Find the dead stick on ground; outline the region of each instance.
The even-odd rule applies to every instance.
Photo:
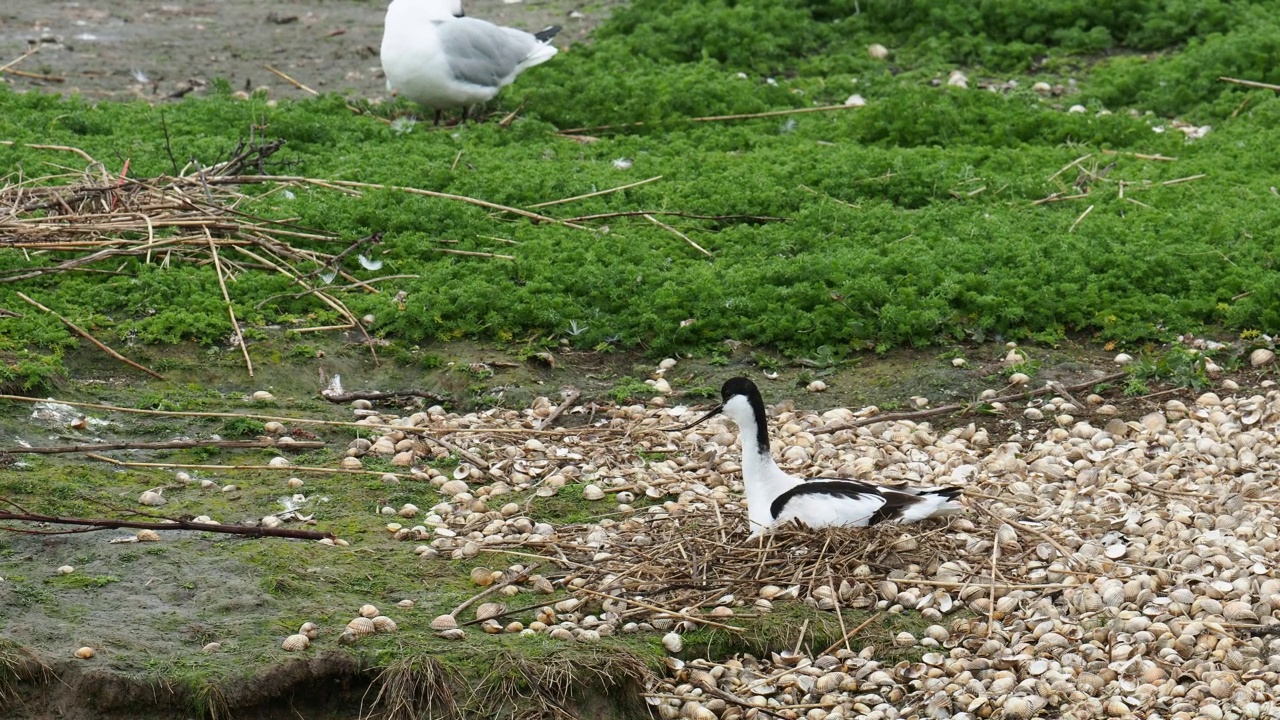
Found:
[[[125,357],[99,341],[87,332],[66,318],[39,303],[21,292],[17,292],[18,297],[37,308],[57,318],[69,328],[115,359],[143,372],[155,378],[164,381],[165,377]]]
[[[433,248],[437,252],[462,256],[479,257],[512,261],[516,260],[515,256],[493,253],[460,250],[445,248]]]
[[[569,388],[562,403],[558,406],[545,418],[539,422],[537,429],[544,429],[553,422],[579,398],[581,392],[576,388]]]
[[[571,590],[575,593],[585,593],[606,599],[623,602],[641,607],[649,610],[696,623],[724,629],[736,632],[745,632],[744,628],[724,624],[704,618],[692,616],[677,611],[664,608],[631,598],[618,597],[598,592],[584,587]]]
[[[830,105],[817,107],[801,108],[743,114],[697,117],[684,119],[680,122],[696,123],[701,122],[715,122],[765,118],[801,114],[853,109],[853,105]],[[556,134],[567,135],[606,130],[645,126],[647,122],[639,122],[576,128],[561,130]]]
[[[198,523],[185,520],[174,520],[170,522],[149,522],[103,519],[69,518],[43,515],[0,512],[0,521],[13,521],[84,526],[92,529],[66,532],[90,532],[100,530],[125,528],[161,531],[189,530],[242,535],[257,537],[278,537],[300,539],[319,540],[333,537],[332,533],[281,528],[250,527],[237,525],[209,524]],[[0,526],[0,530],[15,532],[33,532],[37,534],[66,534],[58,532],[26,531]]]
[[[464,601],[448,613],[455,618],[461,612],[479,600],[498,591],[507,586],[525,581],[540,565],[540,563],[534,563],[528,567],[516,576],[499,583],[495,583],[483,591]]]
[[[651,215],[645,214],[643,217],[658,226],[672,233],[709,258],[715,258],[712,254],[680,231],[669,225],[658,220]]]
[[[268,64],[263,64],[264,68],[297,88],[306,92],[314,96],[320,93],[310,88],[281,71]]]
[[[351,470],[340,468],[329,468],[304,466],[238,465],[188,464],[141,462],[126,462],[93,453],[86,453],[86,457],[122,467],[139,467],[206,470],[212,471],[245,470],[263,471],[271,470],[294,473],[312,473],[366,475],[394,475],[399,478],[426,480],[425,476],[369,470]]]
[[[40,45],[38,44],[33,46],[20,56],[0,67],[0,72],[1,74],[39,51]]]
[[[1071,234],[1076,228],[1094,209],[1096,205],[1090,205],[1071,225],[1068,231]]]
[[[365,423],[243,413],[151,410],[75,401],[0,394],[0,400],[29,403],[54,402],[70,406],[113,412],[170,417],[191,417],[245,419],[287,423],[370,429],[398,430],[423,434],[434,432],[446,432],[450,434],[489,433],[521,434],[549,436],[562,436],[568,434],[584,434],[583,429],[563,429],[541,430],[521,428],[453,428],[443,429],[396,426],[384,423]],[[590,428],[589,434],[616,434],[626,431],[620,428]]]
[[[52,150],[70,152],[77,154],[91,164],[96,165],[100,163],[81,149],[68,146],[58,145],[18,143],[11,141],[0,140],[0,145],[12,146],[17,145],[34,149]]]
[[[442,447],[451,452],[458,455],[482,470],[486,470],[490,467],[487,462],[470,452],[456,445],[451,442],[438,437],[427,435],[423,435],[428,441],[438,444]]]
[[[585,194],[526,206],[529,208],[539,208],[552,206],[600,196],[633,188],[660,180],[664,177],[661,175],[617,187]]]
[[[826,434],[880,422],[904,420],[912,420],[970,410],[977,406],[976,402],[967,404],[953,404],[926,410],[873,416],[867,417],[845,424],[815,428],[811,431],[815,434]],[[1022,393],[992,398],[983,402],[987,403],[1019,401],[1054,391],[1053,387],[1047,386]],[[1127,375],[1124,371],[1084,382],[1062,387],[1073,392],[1121,379]]]
[[[697,679],[696,684],[706,692],[725,701],[749,710],[753,709],[757,711],[782,720],[787,720],[786,716],[784,716],[767,707],[754,705],[748,703],[741,698],[733,694],[723,690],[710,683]]]
[[[182,441],[94,444],[42,447],[22,447],[0,448],[0,454],[53,454],[123,450],[146,450],[169,449],[204,448],[212,447],[226,449],[272,448],[301,450],[322,449],[327,443],[320,441],[296,441],[292,443],[278,443],[274,441],[212,441],[184,440]]]
[[[849,639],[881,617],[881,613],[877,613],[848,632],[838,641],[827,648],[821,653],[814,657],[821,657],[829,654],[842,644],[846,644]]]
[[[204,230],[212,256],[218,281],[236,338],[244,356],[249,376],[254,376],[253,367],[241,329],[235,316],[233,307],[226,287],[222,269],[216,245],[207,227]]]
[[[1266,83],[1221,76],[1217,80],[1224,82],[1240,85],[1253,88],[1271,90],[1276,92],[1280,92],[1280,85]]]
[[[346,403],[356,400],[368,400],[372,401],[408,397],[420,397],[440,402],[446,402],[450,399],[432,391],[410,389],[395,391],[355,391],[344,393],[329,393],[322,391],[320,396],[332,403]]]

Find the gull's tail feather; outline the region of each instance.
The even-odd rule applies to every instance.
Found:
[[[552,25],[534,34],[534,37],[539,41],[543,43],[547,43],[557,34],[561,31],[562,27],[557,25]]]

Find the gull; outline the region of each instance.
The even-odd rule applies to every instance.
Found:
[[[884,522],[914,522],[955,513],[962,509],[956,501],[961,489],[953,487],[923,488],[875,485],[847,478],[815,478],[804,480],[787,474],[778,467],[771,456],[764,402],[756,385],[747,378],[737,376],[722,385],[722,403],[701,418],[678,430],[687,430],[722,412],[737,425],[742,447],[742,471],[752,538],[768,529],[795,519],[812,528],[835,526],[871,526]]]
[[[547,61],[559,52],[549,42],[559,30],[559,26],[549,27],[535,34],[464,16],[460,0],[393,0],[387,12],[381,51],[381,60],[388,88],[421,105],[435,110],[438,125],[443,110],[462,107],[464,122],[470,106],[488,101],[526,69]]]

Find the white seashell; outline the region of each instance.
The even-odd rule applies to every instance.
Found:
[[[465,631],[460,628],[454,628],[450,629],[447,629],[436,634],[442,638],[452,640],[462,640],[465,636]]]
[[[319,627],[313,622],[305,622],[300,628],[298,634],[304,635],[309,639],[315,639],[318,634]]]
[[[1115,356],[1114,362],[1119,365],[1127,365],[1133,362],[1133,357],[1126,353],[1120,353]]]
[[[56,571],[58,575],[68,575],[74,573],[75,569],[73,566],[67,565],[58,567]]]
[[[827,384],[822,380],[814,380],[807,385],[806,390],[811,393],[820,393],[827,390]]]
[[[1009,384],[1016,386],[1026,385],[1030,380],[1030,377],[1024,373],[1018,372],[1009,376]]]
[[[77,649],[74,653],[75,657],[82,659],[89,659],[95,656],[96,652],[92,647],[85,646]]]
[[[593,501],[602,500],[605,496],[604,491],[595,484],[588,484],[583,489],[582,494],[583,500]]]
[[[867,51],[869,56],[874,59],[884,59],[888,57],[889,53],[888,49],[884,46],[878,43],[874,43],[868,46]]]
[[[288,459],[281,456],[274,457],[268,462],[268,466],[274,468],[289,467],[291,463]]]
[[[394,620],[386,616],[379,615],[372,618],[375,632],[386,633],[393,633],[397,631],[398,627]]]
[[[1259,348],[1252,351],[1250,355],[1250,362],[1253,367],[1259,367],[1271,363],[1275,357],[1274,351],[1264,348]]]
[[[681,637],[678,633],[670,632],[663,636],[662,641],[664,648],[671,653],[679,653],[683,647],[683,642]]]
[[[433,630],[442,631],[457,628],[458,624],[454,616],[448,614],[444,614],[438,616],[431,621],[430,626]]]
[[[149,490],[142,493],[139,498],[139,503],[148,506],[159,506],[164,505],[166,501],[162,494],[162,490],[157,489],[155,490]]]
[[[208,654],[212,653],[217,652],[221,649],[221,643],[214,641],[216,642],[210,642],[202,647],[202,652]]]
[[[360,608],[359,613],[362,617],[371,618],[380,614],[377,607],[371,604],[365,604]]]

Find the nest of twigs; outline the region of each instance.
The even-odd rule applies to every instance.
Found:
[[[562,527],[558,539],[538,548],[541,555],[553,555],[572,571],[564,581],[567,587],[606,612],[618,612],[621,621],[673,620],[688,629],[701,625],[730,628],[738,618],[762,609],[758,599],[798,600],[822,609],[871,608],[880,603],[894,604],[900,598],[887,596],[884,581],[899,580],[902,587],[920,586],[917,598],[925,604],[931,591],[952,592],[968,587],[988,589],[1021,579],[1025,565],[1016,552],[1002,558],[994,568],[973,554],[990,552],[996,541],[997,525],[990,521],[976,524],[966,517],[912,524],[884,524],[871,527],[810,529],[796,522],[750,539],[745,509],[740,504],[697,506],[686,509],[645,515],[613,524],[611,532],[603,533],[600,524]],[[966,559],[973,570],[966,578],[945,573],[944,562]]]
[[[84,170],[34,178],[10,176],[0,188],[0,247],[23,252],[29,266],[0,273],[0,283],[14,283],[50,275],[75,272],[122,274],[121,258],[134,258],[166,268],[179,262],[216,268],[236,341],[243,348],[243,340],[226,287],[226,280],[247,272],[280,273],[299,287],[299,296],[312,295],[343,317],[373,345],[359,320],[326,284],[339,275],[356,287],[371,291],[370,281],[362,281],[341,270],[341,259],[358,248],[379,241],[378,235],[361,239],[340,252],[332,253],[298,245],[299,240],[311,246],[342,242],[340,237],[291,222],[258,217],[241,208],[264,194],[249,196],[240,189],[253,184],[276,183],[275,191],[303,183],[301,179],[267,175],[267,170],[281,164],[273,159],[285,141],[252,139],[238,143],[224,158],[207,166],[193,160],[173,174],[147,178],[130,177],[128,161],[118,175],[80,149],[61,146],[31,146],[76,154],[88,163]]]

